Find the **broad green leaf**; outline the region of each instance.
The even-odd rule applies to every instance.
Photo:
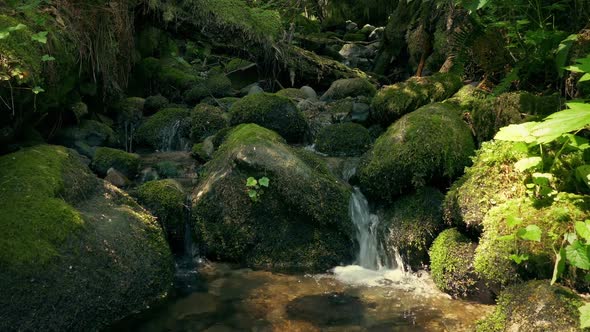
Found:
[[[39,86],[34,86],[36,87],[32,88],[32,92],[35,94],[38,94],[42,92],[45,92],[45,90]]]
[[[566,246],[565,251],[566,249],[566,256],[570,264],[578,268],[585,270],[590,270],[590,259],[588,256],[588,246],[584,245],[580,241],[576,240],[570,245]]]
[[[590,74],[588,73],[584,74],[579,80],[579,82],[581,82],[590,81]]]
[[[570,244],[573,244],[578,238],[576,234],[577,233],[569,232],[564,235],[564,239]]]
[[[528,157],[530,158],[525,158],[520,160],[514,165],[516,170],[520,172],[523,172],[532,168],[538,167],[542,162],[542,158],[540,157]]]
[[[563,273],[563,272],[565,268],[566,256],[565,249],[561,247],[559,251],[556,255],[555,262],[553,274],[551,281],[551,285],[555,284],[555,283]]]
[[[7,38],[10,34],[10,32],[5,30],[1,30],[0,33],[0,40],[3,39]]]
[[[554,178],[552,174],[550,173],[533,173],[532,176],[533,180],[533,184],[534,183],[541,186],[548,186],[550,185]]]
[[[529,258],[529,256],[525,254],[515,255],[517,254],[513,254],[508,257],[517,264],[521,264],[523,261],[527,261]]]
[[[247,180],[246,186],[249,187],[253,187],[257,185],[258,183],[258,181],[253,177],[249,177]]]
[[[542,230],[536,225],[530,225],[525,228],[520,229],[517,233],[517,236],[524,240],[540,242],[542,233]]]
[[[574,43],[578,38],[578,34],[572,34],[562,41],[560,43],[555,53],[555,62],[559,78],[562,78],[564,73],[564,67],[568,61],[569,55],[570,50]]]
[[[586,304],[582,306],[578,309],[580,313],[580,328],[582,329],[590,327],[590,303],[586,303]]]
[[[46,31],[42,31],[38,33],[31,36],[31,40],[36,41],[40,43],[45,44],[47,43],[47,36],[48,32]]]
[[[43,55],[41,59],[42,59],[43,62],[52,61],[56,60],[55,59],[54,57],[47,54]]]
[[[563,135],[564,140],[559,142],[564,144],[569,142],[569,146],[578,150],[582,150],[582,151],[587,149],[590,148],[590,142],[588,139],[572,134],[567,134]]]
[[[589,125],[590,125],[590,104],[578,103],[569,103],[566,105],[570,108],[548,116],[543,122],[537,124],[530,130],[530,134],[536,139],[536,142],[541,144],[550,142],[558,138],[564,134],[577,131]]]
[[[7,30],[11,32],[21,30],[27,27],[27,26],[21,23],[20,23],[15,26],[7,28]]]
[[[573,72],[584,73],[589,73],[590,71],[590,55],[588,55],[588,56],[584,58],[576,59],[576,64],[572,65],[573,66],[566,67],[566,69]]]
[[[264,187],[268,187],[269,185],[270,180],[266,177],[261,177],[263,178],[260,178],[258,182],[259,182],[260,185]]]
[[[498,238],[501,241],[510,241],[515,239],[516,237],[516,235],[515,234],[512,234],[508,235],[502,236]]]
[[[576,168],[575,173],[576,179],[587,186],[589,189],[590,187],[590,165],[583,165]]]
[[[528,122],[521,124],[514,124],[501,128],[494,138],[497,140],[520,142],[531,143],[535,142],[535,137],[531,135],[531,131],[539,122]]]
[[[520,218],[512,215],[508,217],[507,216],[506,222],[509,227],[511,227],[511,228],[519,225],[522,224],[523,220]]]
[[[249,190],[248,193],[249,197],[253,199],[257,197],[258,194],[256,190]]]
[[[578,236],[583,239],[586,240],[586,244],[590,242],[590,220],[586,220],[586,222],[583,222],[579,221],[575,223],[575,229]]]

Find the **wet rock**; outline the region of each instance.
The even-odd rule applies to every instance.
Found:
[[[228,126],[229,123],[227,114],[218,107],[205,104],[199,104],[191,111],[191,137],[194,142],[200,142],[209,136],[213,135],[220,130]]]
[[[148,167],[143,169],[140,173],[140,182],[143,183],[150,181],[156,180],[160,179],[158,173],[155,169],[151,167]]]
[[[372,141],[368,130],[364,127],[355,123],[344,123],[340,124],[336,124],[325,127],[319,132],[316,138],[315,143],[317,151],[333,156],[359,156],[368,150]]]
[[[364,45],[354,44],[345,44],[339,52],[343,59],[343,63],[348,66],[355,68],[359,68],[363,70],[369,70],[371,66],[372,59],[376,53],[375,49]]]
[[[374,85],[366,79],[360,78],[355,78],[351,79],[341,79],[333,82],[329,89],[322,95],[321,100],[324,101],[329,101],[346,98],[347,97],[354,97],[363,96],[372,97],[376,93],[376,89]]]
[[[289,319],[307,321],[319,327],[325,327],[360,324],[363,320],[366,309],[366,305],[360,298],[342,293],[327,293],[329,294],[310,295],[297,298],[288,303],[286,310]]]
[[[359,103],[355,102],[354,104],[353,102],[353,107],[351,112],[350,115],[351,120],[355,122],[362,123],[366,122],[368,120],[370,113],[370,105],[369,105],[365,103]]]
[[[346,30],[349,32],[354,32],[358,30],[358,24],[349,20],[347,20],[346,23]]]
[[[369,35],[369,40],[377,40],[382,38],[385,32],[385,27],[377,27],[376,29],[372,31]]]
[[[107,172],[106,176],[104,179],[115,186],[119,188],[123,188],[129,185],[130,183],[129,179],[123,174],[115,169],[113,168],[109,168]]]
[[[95,147],[100,146],[114,146],[118,142],[114,131],[107,124],[93,120],[82,120],[79,125],[65,128],[59,131],[54,140],[54,142],[77,150],[79,153],[91,158],[94,154]]]
[[[312,87],[308,86],[304,86],[300,88],[301,92],[304,94],[306,99],[316,100],[318,97],[317,93],[316,92]]]
[[[91,168],[101,176],[105,176],[110,168],[114,168],[118,170],[127,177],[134,178],[138,171],[139,163],[139,156],[136,154],[128,153],[121,150],[104,147],[98,147],[92,160]]]
[[[375,31],[376,27],[370,24],[366,24],[361,28],[360,32],[363,33],[368,36]]]
[[[147,115],[151,115],[157,112],[162,109],[166,108],[169,103],[168,99],[165,97],[161,95],[153,95],[155,96],[150,96],[145,99],[144,108],[144,113]]]
[[[190,117],[190,110],[183,108],[167,108],[160,111],[147,119],[138,129],[135,135],[138,144],[148,146],[161,151],[171,151],[186,150],[190,148],[189,141],[191,124]]]
[[[254,95],[262,93],[264,93],[264,91],[259,85],[255,84],[247,88],[247,92],[246,95]]]

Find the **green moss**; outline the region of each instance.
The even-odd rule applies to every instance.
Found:
[[[243,123],[254,123],[277,132],[290,142],[302,142],[307,129],[307,124],[303,115],[299,112],[294,104],[287,98],[272,94],[265,93],[261,93],[247,96],[234,103],[230,110],[231,118],[230,122],[232,126]]]
[[[158,174],[161,178],[173,178],[178,177],[179,173],[179,169],[178,164],[171,161],[165,161],[167,160],[159,162],[155,165],[155,168]]]
[[[224,68],[224,72],[226,73],[230,73],[256,64],[253,62],[239,58],[234,58],[229,61],[229,62],[225,64]]]
[[[452,103],[461,108],[465,110],[470,110],[474,107],[474,103],[484,100],[485,98],[490,96],[483,90],[481,90],[470,84],[469,85],[465,85],[450,98],[443,101],[446,103]]]
[[[0,264],[6,268],[13,270],[40,268],[58,255],[60,247],[69,235],[83,228],[84,222],[79,213],[68,203],[78,199],[80,195],[90,191],[95,182],[93,176],[71,151],[63,147],[44,145],[39,145],[0,157],[0,182],[4,185],[0,186],[0,227],[4,235],[0,240]]]
[[[136,154],[128,153],[124,151],[106,147],[97,148],[93,158],[91,166],[100,176],[105,176],[109,168],[115,168],[129,178],[134,178],[138,171],[139,165],[139,156]]]
[[[188,102],[198,102],[204,98],[210,96],[217,97],[221,97],[226,96],[230,93],[232,89],[231,82],[225,75],[221,74],[213,74],[215,75],[210,75],[207,79],[195,85],[184,93],[183,98]]]
[[[341,99],[348,97],[352,97],[363,96],[371,97],[375,95],[376,89],[374,85],[366,79],[362,78],[352,78],[350,79],[342,79],[334,81],[328,90],[322,95],[321,100],[326,101]]]
[[[204,242],[209,257],[237,262],[256,267],[289,270],[319,271],[351,258],[354,249],[351,245],[354,232],[347,213],[350,190],[330,174],[325,166],[317,157],[308,155],[304,159],[298,151],[288,146],[283,138],[274,132],[254,124],[243,124],[230,131],[212,160],[206,164],[205,175],[194,195],[193,213],[198,236]],[[251,176],[258,178],[266,175],[270,180],[270,186],[264,191],[259,202],[252,202],[245,189],[245,180]]]
[[[176,126],[178,126],[177,133],[180,137],[188,137],[190,133],[190,123],[189,118],[190,114],[189,110],[182,108],[166,108],[147,119],[138,129],[136,133],[136,137],[139,143],[148,145],[159,150],[165,148],[168,143],[172,129]]]
[[[39,43],[32,42],[31,37],[35,32],[30,29],[29,22],[5,15],[0,15],[0,31],[4,30],[11,27],[16,27],[20,24],[26,25],[24,28],[10,32],[10,35],[3,39],[0,45],[0,59],[2,60],[0,64],[0,74],[10,76],[12,70],[19,69],[25,74],[22,80],[23,83],[34,83],[41,78],[42,68],[41,55],[42,57],[42,50]]]
[[[193,140],[198,142],[202,141],[209,136],[213,135],[222,129],[228,126],[228,121],[224,112],[217,107],[205,104],[200,104],[195,107],[191,113],[191,136]]]
[[[81,142],[91,147],[103,145],[104,146],[112,146],[116,144],[117,140],[114,131],[107,125],[101,122],[93,120],[82,120],[79,125],[65,128],[60,131],[55,139],[57,143],[73,148],[76,148],[76,143]],[[92,157],[92,154],[86,156]]]
[[[343,37],[344,40],[349,41],[365,41],[366,39],[366,35],[363,33],[346,33]]]
[[[450,105],[437,103],[423,107],[416,111],[406,115],[388,128],[387,132],[377,139],[372,150],[365,156],[359,171],[360,183],[364,193],[374,198],[390,201],[399,194],[410,191],[414,188],[419,188],[427,184],[437,184],[445,186],[462,173],[465,167],[470,164],[470,158],[474,150],[474,144],[469,127],[464,123],[457,109]]]
[[[301,33],[305,35],[316,33],[320,33],[321,26],[318,20],[308,18],[302,14],[294,16],[294,22],[296,27],[296,31]]]
[[[446,196],[443,209],[445,221],[450,224],[463,228],[472,228],[477,231],[481,231],[481,225],[484,217],[490,208],[501,204],[510,199],[524,196],[526,189],[524,183],[525,175],[514,169],[514,163],[528,156],[528,150],[525,145],[509,142],[493,141],[483,143],[473,159],[473,165],[466,169],[464,176],[453,185]]]
[[[136,123],[141,119],[143,115],[143,111],[145,103],[145,99],[138,97],[130,97],[124,99],[120,101],[115,104],[114,109],[117,118],[120,123]]]
[[[333,156],[359,156],[368,150],[372,141],[369,131],[364,127],[355,123],[344,123],[327,126],[323,128],[318,134],[315,142],[317,151]]]
[[[377,92],[372,104],[373,109],[372,116],[372,120],[385,126],[389,125],[402,116],[417,109],[422,106],[430,103],[444,100],[451,96],[462,87],[462,82],[460,77],[453,74],[448,74],[438,73],[432,76],[417,78],[412,78],[407,81],[384,87]]]
[[[430,267],[433,280],[440,290],[456,297],[465,297],[471,294],[477,283],[477,278],[473,269],[473,257],[475,244],[471,243],[468,238],[462,235],[457,229],[453,228],[444,231],[440,233],[433,243],[429,253],[431,262]]]
[[[492,287],[503,286],[521,279],[538,278],[551,278],[554,265],[554,247],[558,247],[561,243],[561,238],[555,239],[555,234],[564,234],[571,226],[574,221],[585,220],[590,217],[590,196],[583,196],[562,193],[557,196],[554,203],[548,206],[540,206],[528,198],[514,199],[491,209],[485,217],[483,222],[484,230],[474,258],[475,271]],[[535,225],[541,228],[542,232],[541,242],[527,241],[508,241],[500,239],[502,236],[514,233],[518,229],[508,227],[507,219],[512,217],[520,218],[522,223],[518,228]],[[529,260],[518,266],[507,257],[514,253],[525,254],[529,255]]]
[[[525,326],[527,331],[535,332],[550,331],[580,331],[579,324],[579,313],[578,309],[584,302],[580,297],[567,288],[560,286],[551,286],[549,280],[538,280],[512,286],[501,293],[494,311],[491,315],[478,322],[476,332],[496,332],[521,330]]]
[[[289,99],[296,100],[306,99],[306,95],[299,89],[293,88],[286,88],[276,92],[276,95],[289,98]]]
[[[148,115],[154,114],[160,110],[165,108],[169,103],[168,99],[165,97],[161,95],[153,95],[155,96],[150,96],[145,99],[144,108],[145,113]]]

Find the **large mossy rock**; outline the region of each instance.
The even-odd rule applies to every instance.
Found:
[[[227,127],[229,123],[226,113],[218,107],[206,104],[198,104],[191,112],[191,138],[196,142],[201,142],[210,136],[215,134],[220,130]]]
[[[119,171],[129,178],[134,178],[137,174],[140,162],[138,154],[128,153],[121,150],[105,147],[97,148],[92,161],[91,168],[101,176],[105,176],[110,168],[113,168]]]
[[[146,145],[156,149],[164,151],[177,150],[183,150],[185,142],[189,141],[191,121],[190,120],[190,110],[183,108],[167,108],[160,111],[147,119],[138,129],[135,135],[137,142],[141,145]]]
[[[141,205],[148,209],[158,220],[165,232],[168,242],[175,253],[182,253],[185,229],[184,224],[186,213],[186,197],[180,184],[174,180],[167,179],[146,182],[134,190],[133,194]]]
[[[442,212],[442,202],[445,196],[437,189],[426,187],[413,194],[399,198],[392,205],[378,213],[380,222],[377,229],[378,235],[385,250],[390,251],[397,249],[403,260],[412,270],[419,270],[429,263],[428,251],[437,234],[443,229]],[[391,252],[386,256],[394,257],[395,252]]]
[[[374,198],[388,201],[392,201],[398,195],[429,184],[447,185],[463,172],[464,168],[470,164],[470,158],[474,150],[474,144],[469,127],[463,122],[459,110],[449,104],[436,103],[423,107],[416,111],[406,115],[390,126],[386,132],[377,139],[372,150],[365,157],[359,171],[360,183],[364,193]]]
[[[65,128],[59,131],[54,140],[54,142],[74,149],[79,152],[79,153],[91,158],[94,154],[95,147],[100,146],[114,146],[118,142],[114,131],[107,125],[101,122],[93,120],[83,120],[78,125]]]
[[[521,331],[534,332],[557,331],[569,332],[582,331],[579,326],[580,314],[578,308],[585,304],[582,298],[566,288],[558,285],[551,286],[549,280],[537,280],[511,286],[501,293],[497,301],[497,305],[493,313],[478,323],[476,331],[481,332]]]
[[[523,175],[515,169],[514,164],[521,159],[528,157],[527,145],[509,142],[492,141],[483,143],[473,159],[473,165],[466,169],[464,176],[455,182],[446,196],[444,204],[444,218],[447,223],[462,228],[468,228],[477,233],[481,232],[481,225],[485,215],[492,207],[503,203],[513,198],[522,197],[525,193],[526,189]]]
[[[407,81],[384,87],[378,91],[373,100],[371,117],[372,121],[380,124],[384,126],[388,126],[395,121],[404,115],[413,111],[424,105],[435,102],[442,101],[450,97],[462,87],[462,82],[460,77],[449,73],[439,73],[428,77],[417,77],[411,78]]]
[[[476,244],[471,242],[467,237],[459,232],[455,227],[444,231],[435,239],[430,249],[429,253],[431,261],[430,267],[433,280],[436,285],[440,290],[449,294],[455,297],[471,297],[475,295],[478,282],[479,279],[474,270],[473,263],[473,258]]]
[[[226,137],[224,142],[206,167],[204,176],[199,187],[193,193],[193,213],[195,230],[209,257],[241,263],[249,266],[282,270],[313,271],[318,272],[351,260],[355,251],[353,225],[348,215],[348,206],[351,193],[349,188],[330,174],[326,166],[310,152],[289,147],[278,134],[254,124],[245,124],[233,129]],[[249,177],[259,179],[265,176],[271,180],[268,188],[264,188],[256,200],[250,199],[246,182]]]
[[[110,323],[143,308],[167,291],[172,279],[173,261],[161,229],[154,218],[125,193],[94,176],[74,151],[59,146],[39,145],[0,157],[0,228],[3,235],[0,239],[0,306],[2,310],[1,331],[23,330],[63,331],[68,330],[98,330]]]
[[[356,97],[361,96],[372,97],[376,94],[376,89],[374,85],[366,79],[362,78],[352,78],[350,79],[343,79],[337,80],[333,82],[329,89],[322,95],[321,100],[324,101],[328,101],[342,99],[348,97]]]
[[[212,74],[203,81],[197,83],[183,94],[184,101],[188,103],[194,103],[198,102],[207,97],[222,97],[229,96],[232,91],[232,83],[225,75],[221,74]]]
[[[372,140],[369,130],[361,125],[354,123],[340,123],[342,124],[329,125],[320,130],[315,141],[317,151],[333,156],[359,156],[368,150],[371,144]]]
[[[543,278],[551,278],[554,266],[555,253],[554,248],[556,234],[565,234],[575,221],[586,220],[590,217],[590,196],[583,196],[571,194],[559,193],[551,205],[542,204],[529,198],[514,199],[491,209],[483,220],[483,232],[474,259],[474,269],[488,284],[491,289],[497,289],[522,279]],[[542,233],[539,242],[519,240],[507,241],[501,237],[516,233],[519,229],[534,225],[539,227]],[[513,254],[528,255],[528,260],[518,265],[508,257]],[[521,223],[512,227],[508,221],[517,218]],[[567,273],[562,279],[574,282]]]
[[[302,142],[308,129],[305,119],[294,103],[290,99],[276,95],[267,93],[260,93],[247,96],[234,103],[230,110],[231,118],[230,122],[232,126],[245,123],[254,123],[277,132],[289,142]]]

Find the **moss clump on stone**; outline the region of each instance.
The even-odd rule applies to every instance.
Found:
[[[150,96],[145,99],[144,109],[144,113],[147,115],[151,115],[165,108],[169,103],[168,99],[162,95],[158,94],[159,95]]]
[[[439,73],[428,77],[412,78],[407,81],[384,87],[378,91],[372,103],[373,111],[371,115],[372,120],[384,126],[388,126],[402,116],[415,110],[422,106],[430,103],[444,100],[450,97],[462,87],[462,82],[460,77],[449,73]]]
[[[582,298],[566,288],[558,285],[551,286],[549,280],[536,280],[514,285],[502,292],[498,299],[494,312],[484,319],[478,322],[476,332],[496,332],[524,330],[532,332],[557,331],[580,331],[579,324],[579,312],[578,308],[584,304]]]
[[[59,144],[75,149],[80,153],[90,158],[94,155],[94,151],[93,147],[100,146],[112,146],[116,145],[117,141],[115,133],[109,126],[101,122],[93,120],[82,120],[79,125],[65,128],[59,131],[54,141]]]
[[[429,263],[428,251],[436,236],[443,227],[441,206],[444,196],[441,192],[434,188],[426,187],[413,194],[401,197],[390,206],[379,213],[378,235],[386,251],[397,249],[405,263],[414,270],[419,270]],[[392,252],[388,256],[392,257],[396,253]]]
[[[178,182],[168,179],[145,182],[134,191],[134,195],[140,204],[145,207],[158,218],[158,220],[165,232],[173,252],[181,252],[183,248],[184,229],[185,207],[186,198],[181,186]]]
[[[494,206],[499,205],[513,198],[522,197],[526,190],[523,174],[518,172],[513,166],[516,162],[528,156],[527,145],[509,142],[493,141],[483,143],[482,147],[477,151],[471,167],[467,168],[463,177],[453,184],[445,199],[444,206],[444,218],[447,223],[464,228],[472,228],[476,231],[481,231],[481,224],[486,213]]]
[[[242,263],[249,266],[282,270],[321,271],[351,259],[354,252],[353,238],[354,230],[348,216],[350,190],[330,173],[320,160],[311,153],[304,159],[297,151],[285,144],[284,139],[274,132],[254,124],[245,124],[237,127],[230,132],[212,160],[206,165],[205,174],[200,185],[193,193],[193,215],[198,237],[202,239],[208,257]],[[263,176],[269,177],[270,183],[256,203],[250,199],[245,184],[248,177],[259,178]]]
[[[232,105],[230,110],[231,118],[230,123],[232,126],[244,123],[254,123],[277,132],[289,142],[302,142],[307,129],[307,124],[304,117],[294,104],[287,98],[272,94],[264,93],[260,93],[244,97]]]
[[[342,123],[325,127],[319,132],[315,142],[316,148],[319,152],[325,153],[331,156],[359,156],[368,150],[372,141],[369,131],[364,127],[355,123]]]
[[[190,133],[190,110],[183,108],[166,108],[148,118],[138,129],[135,136],[138,142],[138,143],[147,145],[157,149],[167,149],[172,142],[174,134],[178,137],[189,137]]]
[[[115,114],[117,118],[120,123],[128,122],[129,123],[134,123],[138,121],[143,115],[143,111],[145,103],[145,99],[138,97],[130,97],[122,100],[115,104],[114,108]]]
[[[476,245],[463,235],[457,229],[453,228],[444,231],[435,239],[429,252],[431,262],[430,266],[432,278],[439,289],[455,297],[466,297],[472,294],[477,284],[478,280],[473,268],[473,256]]]
[[[194,141],[200,142],[209,136],[213,135],[222,129],[228,126],[228,121],[225,113],[220,108],[205,104],[200,104],[195,107],[191,113],[191,136]]]
[[[299,100],[306,99],[307,97],[304,92],[303,93],[300,89],[292,88],[286,88],[276,92],[276,95],[289,98],[290,99],[295,100]]]
[[[356,97],[360,96],[373,97],[377,91],[374,85],[366,79],[362,78],[352,78],[348,79],[342,79],[334,81],[328,90],[322,95],[321,100],[326,101],[341,99],[348,97]]]
[[[134,178],[138,171],[139,165],[139,157],[137,154],[129,153],[121,150],[105,147],[97,148],[93,158],[91,166],[100,176],[105,176],[109,168],[114,168],[122,173],[129,178]]]
[[[398,195],[429,184],[447,185],[463,172],[464,168],[470,164],[470,157],[474,151],[474,144],[469,127],[464,123],[458,110],[453,105],[437,103],[423,107],[416,111],[406,115],[388,128],[387,132],[377,139],[372,150],[365,156],[359,171],[360,183],[364,193],[376,199],[391,201]]]
[[[366,34],[362,33],[346,33],[343,37],[344,40],[349,41],[365,41],[366,39]]]
[[[43,53],[39,43],[34,43],[30,41],[34,33],[29,27],[29,22],[5,15],[0,15],[0,28],[5,29],[24,25],[25,26],[12,32],[5,38],[3,38],[0,47],[0,54],[2,54],[2,64],[0,64],[0,73],[4,74],[11,75],[13,70],[19,69],[23,74],[22,83],[32,83],[39,79],[42,72],[42,66],[41,57]]]
[[[582,196],[571,194],[559,193],[552,204],[547,206],[541,206],[536,202],[528,198],[514,199],[491,209],[486,215],[483,222],[484,229],[474,259],[475,271],[493,288],[510,284],[522,279],[537,278],[551,278],[554,265],[554,247],[561,245],[561,238],[556,240],[552,234],[565,234],[574,222],[590,218],[590,196]],[[541,242],[519,240],[509,241],[501,239],[502,236],[513,234],[519,229],[531,225],[536,225],[542,230]],[[518,265],[508,258],[512,254],[527,254],[530,259]],[[510,218],[520,218],[521,224],[512,228],[507,221]],[[568,276],[562,278],[567,281]]]
[[[225,75],[221,74],[213,74],[203,81],[199,82],[192,87],[184,93],[183,97],[186,102],[193,103],[198,102],[207,97],[222,97],[226,96],[230,94],[232,89],[231,82]]]

